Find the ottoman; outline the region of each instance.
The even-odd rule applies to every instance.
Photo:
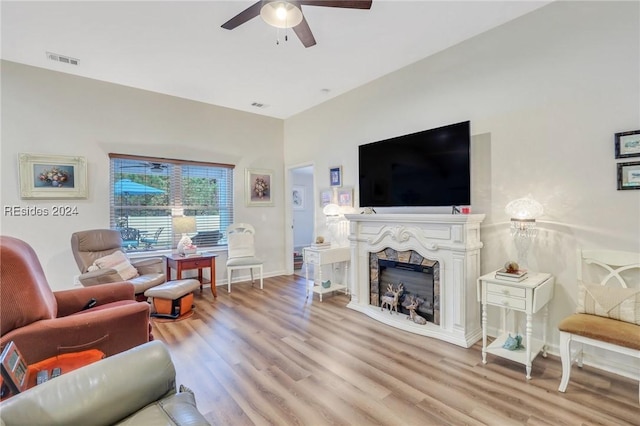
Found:
[[[169,281],[163,284],[148,289],[143,293],[147,297],[151,297],[155,311],[150,315],[153,317],[168,318],[175,319],[190,313],[193,306],[193,291],[200,288],[200,282],[195,279],[185,279],[179,280]]]

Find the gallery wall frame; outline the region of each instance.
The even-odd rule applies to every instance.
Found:
[[[247,168],[245,171],[245,195],[246,205],[254,207],[261,206],[273,206],[274,202],[272,190],[273,186],[272,184],[274,174],[273,170],[259,169],[253,169]]]
[[[333,195],[333,189],[321,189],[320,192],[320,207],[323,208],[327,205],[331,203],[332,203]]]
[[[339,207],[353,207],[353,187],[343,187],[337,190],[337,199]]]
[[[621,158],[640,157],[640,129],[631,131],[615,133],[615,158]]]
[[[626,162],[617,164],[617,190],[640,190],[640,161],[635,162]]]
[[[329,172],[330,182],[330,186],[333,187],[341,187],[342,185],[342,167],[340,166],[336,166],[334,167],[330,167]]]
[[[18,153],[20,193],[22,199],[84,199],[88,197],[87,173],[87,163],[85,157],[24,153]]]
[[[294,210],[304,210],[305,202],[305,186],[295,186],[295,184],[292,188],[292,205]]]

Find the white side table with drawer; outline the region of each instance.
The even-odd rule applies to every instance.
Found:
[[[527,278],[520,282],[515,282],[497,279],[494,272],[478,277],[478,299],[482,306],[482,361],[486,364],[487,352],[526,365],[526,378],[530,380],[532,362],[541,350],[546,358],[546,341],[548,317],[548,303],[553,296],[554,278],[550,274],[529,272]],[[523,343],[525,349],[509,350],[502,347],[511,332],[513,338],[516,334],[515,330],[506,330],[506,315],[508,310],[516,312],[522,312],[526,314],[526,324],[525,337]],[[487,347],[487,305],[502,307],[501,328],[500,335]],[[543,327],[541,339],[532,337],[533,325],[533,315],[543,309]]]
[[[350,260],[350,247],[327,248],[319,249],[309,247],[303,248],[303,253],[305,268],[305,276],[307,283],[307,298],[311,287],[313,292],[319,294],[320,302],[322,302],[322,296],[325,293],[341,290],[348,294],[348,285],[346,281],[348,278],[348,268]],[[344,282],[332,282],[329,288],[325,288],[321,285],[322,281],[322,265],[334,264],[335,263],[344,262],[345,266]],[[308,265],[313,264],[317,269],[318,282],[313,282],[309,280]]]

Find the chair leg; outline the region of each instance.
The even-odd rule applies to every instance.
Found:
[[[260,288],[262,291],[263,287],[263,266],[261,265],[259,266],[260,282]]]
[[[565,392],[570,378],[571,368],[572,363],[571,354],[571,334],[564,332],[560,332],[560,342],[559,347],[561,359],[562,367],[562,377],[560,385],[558,390],[561,392]]]
[[[253,269],[252,267],[248,268],[250,269],[250,273],[252,285],[253,287],[254,281]]]
[[[227,269],[228,283],[228,293],[232,292],[231,291],[232,272],[232,269],[229,268]]]

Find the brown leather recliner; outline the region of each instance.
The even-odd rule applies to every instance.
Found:
[[[14,237],[0,236],[0,344],[2,348],[11,341],[15,343],[29,364],[64,353],[90,349],[99,349],[108,356],[124,351],[154,339],[150,333],[149,308],[148,303],[135,301],[133,285],[124,282],[53,292],[48,283],[41,265],[33,248],[25,242]],[[96,300],[95,307],[82,310],[92,298]]]
[[[123,242],[119,231],[108,229],[97,229],[76,232],[71,235],[71,246],[74,257],[81,273],[79,280],[82,285],[86,287],[106,283],[124,281],[115,269],[101,269],[94,271],[88,271],[97,259],[104,257],[118,251],[123,252],[122,248]],[[166,278],[164,262],[162,258],[152,258],[130,262],[138,271],[139,276],[126,280],[134,285],[135,293],[139,300],[147,299],[142,296],[146,290],[165,282]]]

